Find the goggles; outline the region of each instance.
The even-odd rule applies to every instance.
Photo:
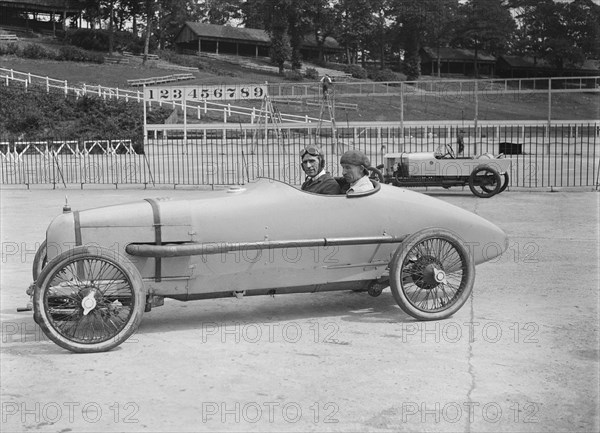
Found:
[[[305,148],[300,151],[300,157],[302,158],[307,154],[311,155],[312,156],[322,156],[322,152],[321,151],[318,147],[310,146]]]

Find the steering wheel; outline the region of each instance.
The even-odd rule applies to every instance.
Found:
[[[384,179],[382,173],[378,168],[371,166],[367,167],[367,169],[369,173],[369,179],[377,181],[381,183],[383,183]]]
[[[456,157],[453,150],[452,146],[448,144],[445,144],[445,148],[446,152],[442,157],[443,158],[447,156],[449,156],[453,159],[457,158]]]

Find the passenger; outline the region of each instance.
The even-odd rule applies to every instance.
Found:
[[[350,194],[373,190],[374,186],[369,178],[367,168],[370,166],[370,162],[367,156],[362,152],[358,150],[349,150],[343,154],[340,160],[343,169],[342,174],[348,185],[344,188],[342,188],[342,192]]]
[[[306,175],[306,179],[300,188],[305,191],[320,194],[342,194],[338,183],[330,174],[325,171],[325,160],[323,152],[317,146],[311,146],[301,150],[300,154],[301,162],[301,166]]]

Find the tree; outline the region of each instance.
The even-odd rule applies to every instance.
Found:
[[[368,52],[377,52],[381,69],[385,68],[385,51],[389,41],[387,37],[388,33],[390,17],[391,13],[390,6],[387,0],[376,0],[371,2],[371,14],[372,24],[370,33],[366,39],[366,45],[369,49]]]
[[[143,63],[145,66],[149,52],[149,47],[150,37],[152,30],[152,25],[154,18],[155,11],[154,8],[154,0],[145,0],[145,10],[144,10],[146,17],[146,24],[144,44]]]
[[[155,34],[158,40],[159,48],[163,49],[174,43],[174,39],[186,21],[195,21],[200,19],[200,15],[198,6],[194,0],[160,0],[157,5],[158,19]]]
[[[403,51],[404,58],[403,65],[403,69],[409,80],[416,80],[420,75],[420,56],[419,51],[425,38],[426,30],[428,26],[428,20],[431,20],[433,15],[430,12],[430,3],[437,3],[437,0],[425,2],[421,2],[417,0],[399,0],[390,2],[390,16],[395,17],[391,26],[391,30],[394,37],[390,39],[399,44]]]
[[[503,0],[468,0],[466,3],[459,6],[460,21],[458,22],[456,43],[463,47],[473,49],[474,53],[474,76],[479,76],[477,60],[478,56],[480,50],[486,50],[491,53],[497,55],[503,53],[509,45],[510,39],[514,33],[516,28],[516,24]]]
[[[589,0],[576,0],[570,3],[556,3],[550,0],[512,0],[511,4],[517,12],[521,42],[515,46],[515,52],[531,55],[535,58],[543,58],[553,66],[560,70],[567,66],[574,66],[582,63],[586,58],[598,58],[600,54],[600,6]]]
[[[233,19],[238,19],[242,17],[241,10],[243,0],[204,0],[203,4],[199,5],[199,11],[201,16],[206,17],[207,23],[222,25],[229,23]],[[252,2],[243,2],[247,4]]]
[[[265,0],[263,4],[263,8],[265,23],[265,30],[269,33],[271,40],[271,58],[274,63],[278,65],[279,69],[279,74],[283,74],[285,61],[289,60],[291,55],[291,48],[288,33],[288,17],[287,13],[293,0]]]
[[[332,35],[335,31],[335,26],[336,22],[334,10],[329,0],[306,0],[304,13],[311,24],[312,30],[319,52],[319,60],[320,62],[324,61],[324,46],[326,39]]]
[[[348,64],[357,64],[358,53],[365,44],[366,39],[372,25],[372,15],[371,2],[368,0],[340,0],[334,7],[337,32],[334,35],[340,44],[344,46],[346,53],[346,60]]]
[[[127,15],[131,17],[132,31],[134,36],[138,36],[138,17],[142,16],[142,3],[138,0],[121,0],[121,10],[127,11]]]
[[[292,70],[297,70],[301,68],[302,62],[301,48],[305,39],[305,35],[309,32],[311,23],[304,13],[306,6],[307,0],[297,0],[292,2],[288,10],[288,32],[291,52],[290,57]]]
[[[265,0],[255,0],[253,1],[246,1],[241,4],[240,9],[240,16],[241,20],[245,27],[250,28],[265,29],[265,25],[266,27],[264,14],[265,8]]]
[[[426,45],[434,48],[436,52],[437,70],[438,77],[440,77],[441,63],[440,52],[440,48],[447,46],[454,36],[454,26],[456,19],[458,4],[458,0],[431,0],[425,3],[427,17],[424,29],[423,40]]]
[[[576,0],[566,5],[565,15],[568,35],[576,47],[581,50],[584,57],[589,58],[600,59],[600,4],[595,3],[591,0]]]
[[[108,8],[107,12],[109,16],[109,55],[113,55],[114,41],[114,12],[115,0],[109,0],[107,4],[106,3],[107,10]]]

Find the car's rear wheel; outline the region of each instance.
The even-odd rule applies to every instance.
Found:
[[[48,337],[58,345],[74,352],[86,353],[107,351],[119,345],[132,335],[140,323],[145,306],[145,296],[142,279],[138,271],[129,260],[113,251],[101,248],[82,246],[61,254],[49,262],[38,277],[34,294],[34,318]]]
[[[488,166],[477,166],[471,173],[469,180],[469,187],[472,193],[477,196],[483,198],[489,198],[501,191],[502,184],[499,173],[494,169]]]
[[[507,187],[509,183],[509,176],[507,172],[506,172],[502,174],[503,178],[503,182],[501,187],[498,193],[500,193],[504,191]]]
[[[499,190],[498,194],[504,191],[507,187],[509,182],[509,178],[508,173],[504,172],[501,176],[502,185]],[[491,192],[493,191],[493,188],[489,188],[488,186],[482,185],[482,187],[481,187],[484,191]]]
[[[450,232],[442,229],[426,229],[410,236],[399,246],[392,259],[390,269],[390,287],[396,301],[404,312],[420,320],[440,320],[450,316],[460,309],[469,297],[473,287],[475,275],[475,269],[473,261],[465,245],[457,236]]]
[[[33,265],[32,270],[33,281],[35,282],[41,273],[43,269],[47,263],[47,242],[48,241],[44,240],[38,249],[34,257]]]

